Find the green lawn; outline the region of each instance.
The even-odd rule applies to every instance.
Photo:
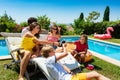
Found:
[[[4,37],[0,37],[0,39],[4,39]]]
[[[18,80],[18,74],[15,69],[9,69],[5,70],[4,68],[4,64],[7,64],[11,62],[11,60],[3,60],[1,61],[0,62],[0,80]]]

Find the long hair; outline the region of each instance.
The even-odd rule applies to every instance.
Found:
[[[36,22],[34,22],[31,24],[30,24],[29,28],[30,26],[30,31],[31,31],[37,26],[39,26],[39,32],[34,35],[38,38],[39,38],[39,35],[41,31],[41,26]]]

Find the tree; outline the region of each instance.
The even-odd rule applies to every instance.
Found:
[[[73,27],[75,31],[76,34],[82,34],[84,30],[84,14],[82,13],[81,12],[79,18],[75,19],[74,22]]]
[[[0,32],[13,32],[14,29],[16,25],[15,20],[13,20],[11,16],[8,16],[6,12],[5,12],[3,16],[0,16]]]
[[[37,16],[38,23],[39,23],[41,27],[47,30],[49,30],[50,20],[46,15],[42,15],[44,16]]]
[[[100,13],[95,11],[91,11],[93,12],[89,13],[89,15],[86,19],[87,22],[93,22],[98,19],[98,18],[100,15]]]
[[[80,15],[79,20],[80,18],[80,21],[84,20],[84,16],[83,11]]]
[[[107,6],[104,12],[103,21],[109,21],[109,17],[110,11],[109,6]]]
[[[67,33],[67,28],[66,24],[57,24],[57,26],[61,26],[62,28],[61,36],[62,35],[66,35]]]

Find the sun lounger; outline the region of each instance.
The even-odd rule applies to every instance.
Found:
[[[16,56],[16,51],[19,53],[20,48],[19,48],[21,40],[21,37],[5,37],[5,39],[8,45],[9,49],[11,53],[10,53],[13,59],[12,65],[13,63],[13,62],[17,64],[20,63],[20,59],[19,61]],[[39,69],[41,73],[42,71],[42,75],[43,73],[47,79],[48,80],[54,80],[48,72],[46,66],[45,58],[41,57],[36,58],[30,60],[31,63],[35,63],[35,66],[36,64]],[[80,72],[80,64],[75,60],[71,54],[69,54],[69,55],[61,60],[60,61],[60,62],[68,67],[75,72],[78,71],[76,72]],[[27,80],[30,80],[30,78],[27,71],[26,73],[25,73],[25,74],[27,78]]]

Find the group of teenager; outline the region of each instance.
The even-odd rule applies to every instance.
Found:
[[[23,29],[21,34],[22,40],[20,47],[24,49],[24,50],[21,51],[22,59],[20,65],[20,69],[19,80],[24,80],[24,74],[26,70],[27,65],[29,61],[31,58],[35,58],[41,56],[45,57],[46,59],[46,66],[50,75],[56,80],[89,80],[93,78],[96,78],[96,80],[104,80],[104,78],[98,73],[94,71],[93,71],[86,73],[80,73],[74,74],[68,67],[64,65],[59,63],[58,61],[62,58],[68,55],[68,53],[66,49],[67,44],[65,43],[61,48],[60,45],[60,41],[59,41],[61,37],[60,32],[61,34],[61,29],[54,24],[50,26],[50,31],[47,36],[47,39],[43,40],[40,40],[39,36],[41,32],[41,27],[38,23],[36,18],[32,17],[31,16],[28,20],[28,27],[26,27]],[[79,40],[73,43],[76,45],[75,51],[74,49],[71,53],[74,57],[79,55],[80,58],[81,56],[81,60],[84,61],[84,57],[88,54],[92,55],[91,54],[87,52],[88,47],[87,42],[87,35],[82,35],[80,40]],[[54,54],[58,52],[60,52],[59,51],[63,53],[61,54]]]

